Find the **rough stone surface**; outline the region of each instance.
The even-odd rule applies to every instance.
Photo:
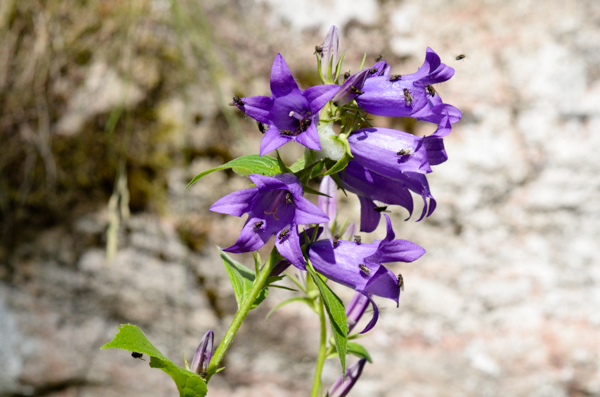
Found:
[[[529,1],[453,1],[426,0],[337,2],[311,1],[294,11],[286,1],[266,0],[258,2],[204,2],[208,15],[220,15],[214,33],[232,49],[219,48],[231,68],[243,66],[241,74],[221,81],[219,94],[205,75],[192,82],[186,92],[173,92],[161,101],[160,120],[178,131],[173,144],[202,153],[189,164],[171,168],[168,175],[168,198],[163,215],[143,211],[122,222],[117,253],[111,265],[106,263],[105,236],[109,215],[99,207],[77,216],[74,220],[42,229],[31,239],[0,251],[7,265],[0,269],[0,396],[34,395],[67,396],[176,395],[170,379],[122,351],[99,351],[123,322],[139,325],[161,351],[176,361],[184,351],[189,359],[205,330],[212,329],[219,340],[236,310],[235,300],[214,245],[227,246],[235,241],[243,220],[206,212],[209,205],[224,194],[248,186],[245,180],[222,172],[211,174],[185,192],[185,185],[195,174],[222,163],[225,146],[233,156],[258,151],[261,135],[250,121],[239,118],[243,135],[216,130],[211,120],[220,117],[219,97],[268,94],[269,69],[275,53],[282,52],[294,73],[313,73],[313,49],[331,24],[338,23],[347,68],[356,70],[365,51],[371,59],[381,53],[393,66],[392,72],[409,73],[420,65],[428,45],[457,70],[454,79],[436,88],[445,100],[463,110],[464,117],[445,142],[450,161],[435,168],[429,180],[439,208],[421,223],[403,222],[406,212],[391,209],[397,236],[423,245],[428,253],[416,263],[390,265],[403,274],[406,286],[398,309],[390,302],[380,302],[383,313],[378,326],[361,341],[374,357],[351,396],[600,396],[600,166],[596,149],[600,146],[600,8],[595,0],[533,2]],[[208,396],[308,396],[319,334],[315,315],[302,305],[288,305],[263,322],[268,310],[294,294],[274,289],[264,304],[250,314],[227,357],[226,370],[212,379]],[[81,107],[97,67],[91,65],[58,122],[66,124],[75,108],[78,125],[115,103]],[[153,90],[155,66],[138,62],[136,84],[127,105],[132,106]],[[341,197],[340,212],[358,220],[358,199]],[[323,371],[326,386],[337,378],[340,368],[331,360]],[[104,76],[120,83],[114,89],[125,90],[122,75],[109,67]],[[156,15],[165,15],[168,5],[154,0],[151,10]],[[114,101],[120,94],[100,85],[104,99]],[[417,134],[431,133],[431,125],[417,125]],[[352,291],[335,288],[347,302]],[[301,152],[295,147],[282,151],[289,156]],[[462,62],[453,60],[460,53],[468,55]],[[7,37],[1,49],[13,46]],[[381,238],[381,226],[372,238]]]

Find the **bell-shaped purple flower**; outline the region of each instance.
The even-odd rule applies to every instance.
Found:
[[[283,57],[278,53],[272,66],[270,83],[272,96],[260,96],[248,97],[235,100],[233,104],[250,117],[268,126],[267,130],[261,142],[260,152],[261,156],[284,145],[291,141],[295,141],[311,149],[321,150],[317,128],[319,117],[318,113],[323,107],[335,94],[339,87],[335,85],[322,85],[310,87],[304,91],[300,90],[289,69]]]
[[[402,173],[408,172],[424,174],[431,172],[431,164],[439,164],[447,159],[442,138],[432,136],[428,137],[420,137],[401,131],[384,128],[365,128],[353,132],[348,139],[354,160],[362,166],[382,175],[399,180],[403,179]]]
[[[373,314],[372,318],[363,331],[359,332],[362,334],[367,332],[373,328],[378,320],[379,314],[378,307],[370,297],[360,292],[356,292],[346,308],[347,323],[349,328],[348,333],[349,335],[365,312],[370,302],[373,307]]]
[[[371,243],[360,243],[343,240],[338,240],[334,246],[330,240],[320,240],[313,243],[309,246],[309,258],[315,269],[329,279],[354,289],[366,295],[374,295],[392,299],[398,304],[400,292],[396,276],[382,264],[384,263],[400,261],[405,262],[411,262],[421,257],[426,251],[418,245],[406,240],[396,239],[389,216],[385,215],[387,223],[387,234],[385,239]]]
[[[212,357],[213,351],[214,332],[210,329],[203,337],[200,342],[196,350],[191,363],[190,367],[190,371],[199,374],[202,378],[206,378],[207,374],[208,366]]]
[[[276,175],[272,177],[255,174],[248,176],[257,187],[242,190],[232,193],[220,199],[211,206],[210,210],[221,213],[238,216],[248,213],[248,218],[236,243],[223,251],[236,253],[249,252],[259,249],[269,240],[272,235],[276,235],[275,245],[282,256],[300,269],[305,269],[304,259],[301,251],[297,225],[304,224],[316,224],[329,221],[328,216],[316,206],[302,196],[303,191],[301,183],[295,175],[286,173]]]
[[[454,69],[442,63],[439,57],[432,49],[428,47],[425,60],[423,64],[416,73],[405,75],[386,75],[369,79],[365,83],[362,89],[363,94],[356,98],[358,105],[367,112],[375,115],[397,117],[414,117],[418,119],[435,123],[442,113],[446,113],[452,125],[461,118],[461,112],[453,106],[445,104],[442,108],[435,108],[441,104],[441,99],[432,84],[444,82],[452,77],[454,73]]]
[[[328,392],[328,397],[345,397],[350,391],[355,384],[362,373],[364,367],[366,363],[366,358],[363,358],[348,368],[345,373],[345,377],[341,375],[331,387]]]

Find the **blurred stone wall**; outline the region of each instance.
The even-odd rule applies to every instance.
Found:
[[[445,141],[450,160],[435,169],[429,180],[439,206],[431,217],[417,224],[400,209],[391,210],[397,236],[421,244],[429,252],[416,263],[390,266],[403,274],[406,286],[398,307],[380,300],[384,312],[376,328],[361,340],[374,357],[351,396],[600,396],[600,164],[596,153],[600,145],[600,4],[593,0],[563,1],[306,1],[292,6],[284,0],[205,2],[155,0],[46,2],[27,0],[0,3],[0,396],[117,396],[132,394],[171,396],[177,392],[168,377],[122,351],[99,351],[123,322],[139,325],[162,352],[177,361],[183,352],[189,359],[205,330],[214,329],[218,341],[235,312],[235,299],[215,247],[233,243],[243,220],[207,212],[208,206],[222,195],[247,186],[246,181],[227,172],[212,173],[186,192],[185,185],[195,174],[258,148],[261,136],[253,123],[226,105],[232,96],[268,95],[270,66],[276,53],[281,52],[302,85],[316,84],[314,49],[332,23],[340,28],[346,68],[356,70],[365,51],[371,59],[382,53],[396,73],[410,73],[420,66],[428,45],[456,70],[455,78],[435,88],[446,101],[459,107],[465,116]],[[276,290],[248,317],[226,359],[226,370],[211,380],[209,396],[306,396],[310,389],[319,331],[315,316],[306,307],[289,305],[264,322],[266,312],[293,293]],[[358,199],[341,197],[341,212],[358,222]],[[334,381],[340,371],[334,360],[325,365],[325,385]],[[414,133],[429,134],[432,126],[416,124]],[[284,148],[289,159],[302,153],[299,147]],[[378,125],[399,126],[399,121],[377,118]],[[347,300],[352,291],[335,288]],[[453,60],[460,53],[468,55],[464,61]]]

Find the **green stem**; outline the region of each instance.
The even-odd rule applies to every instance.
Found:
[[[325,317],[324,312],[323,301],[321,297],[319,297],[318,312],[320,318],[321,334],[320,340],[319,355],[317,361],[315,372],[311,397],[318,397],[321,386],[321,376],[323,367],[327,353],[327,333]]]
[[[254,302],[267,283],[269,276],[277,261],[278,254],[275,247],[270,256],[254,282],[251,290],[234,317],[224,337],[215,352],[209,364],[206,381],[207,383],[219,367],[238,330],[246,316],[251,309]]]

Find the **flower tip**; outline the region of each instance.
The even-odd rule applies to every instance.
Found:
[[[190,366],[190,371],[200,375],[202,378],[206,378],[209,364],[212,357],[213,351],[214,334],[212,330],[209,330],[203,337],[200,342],[193,357],[192,362]]]

